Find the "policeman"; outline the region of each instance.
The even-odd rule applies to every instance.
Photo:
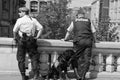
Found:
[[[36,19],[29,16],[29,9],[25,7],[21,7],[20,9],[19,7],[19,14],[20,18],[18,19],[17,20],[14,26],[13,31],[14,39],[17,43],[18,46],[17,55],[18,66],[21,74],[22,76],[22,80],[26,80],[28,79],[25,73],[25,56],[27,52],[31,60],[32,65],[32,69],[34,73],[34,79],[38,78],[38,61],[39,55],[37,51],[37,44],[36,42],[37,40],[41,35],[43,28],[42,26]],[[34,34],[37,32],[37,35]]]
[[[76,76],[77,74],[77,79],[80,80],[85,80],[85,76],[87,71],[88,71],[90,65],[91,53],[93,38],[93,34],[95,31],[95,27],[94,29],[92,25],[91,27],[91,23],[90,20],[84,17],[85,15],[83,11],[82,10],[78,11],[77,18],[73,21],[71,23],[67,30],[67,32],[65,38],[62,40],[66,41],[69,40],[71,33],[73,32],[74,37],[73,38],[73,48],[75,52],[75,53],[72,57],[71,61],[75,61],[71,63],[74,63],[76,64],[73,64],[74,66],[75,68],[76,66],[77,71]],[[77,65],[76,62],[78,63]]]

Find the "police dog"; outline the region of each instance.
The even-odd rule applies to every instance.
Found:
[[[68,68],[70,66],[70,64],[73,64],[71,63],[72,61],[70,61],[71,58],[75,54],[74,51],[71,49],[66,50],[62,54],[61,53],[53,65],[52,65],[51,69],[50,69],[49,78],[54,78],[54,79],[58,79],[59,78],[59,79],[62,79],[62,74],[64,74],[65,75],[65,78],[66,80],[69,80],[68,76],[67,75]],[[69,61],[70,61],[70,62]],[[63,73],[64,72],[64,73]]]

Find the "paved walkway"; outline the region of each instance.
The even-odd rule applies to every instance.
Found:
[[[2,73],[4,74],[0,73],[0,80],[22,80],[20,74],[16,73],[18,74],[13,73],[15,74],[10,74],[9,72],[8,74]],[[110,79],[106,78],[98,78],[100,79],[96,78],[98,79],[86,79],[89,80],[120,80],[118,77],[118,79],[114,78],[108,78]],[[70,80],[74,80],[76,79],[72,79]],[[31,78],[31,80],[32,80],[32,79]]]
[[[20,75],[17,75],[13,74],[15,75],[9,74],[0,74],[0,80],[21,80],[21,79]]]

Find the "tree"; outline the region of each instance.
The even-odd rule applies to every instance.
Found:
[[[69,10],[67,9],[67,5],[69,2],[69,0],[58,0],[57,2],[53,3],[52,2],[48,4],[48,3],[46,4],[45,2],[41,4],[43,5],[40,6],[40,12],[38,16],[37,17],[38,21],[40,21],[40,22],[44,27],[43,35],[42,38],[47,38],[56,39],[60,39],[64,37],[65,35],[66,29],[68,26],[68,22],[66,18],[67,14],[68,16],[68,12]]]
[[[96,37],[98,41],[116,41],[116,40],[118,33],[116,32],[117,28],[116,26],[112,25],[112,24],[109,20],[109,19],[108,17],[106,21],[105,18],[101,18],[103,19],[99,22],[96,34]]]

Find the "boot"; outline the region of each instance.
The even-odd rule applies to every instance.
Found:
[[[82,80],[82,78],[78,78],[80,79],[76,79],[78,80]]]

